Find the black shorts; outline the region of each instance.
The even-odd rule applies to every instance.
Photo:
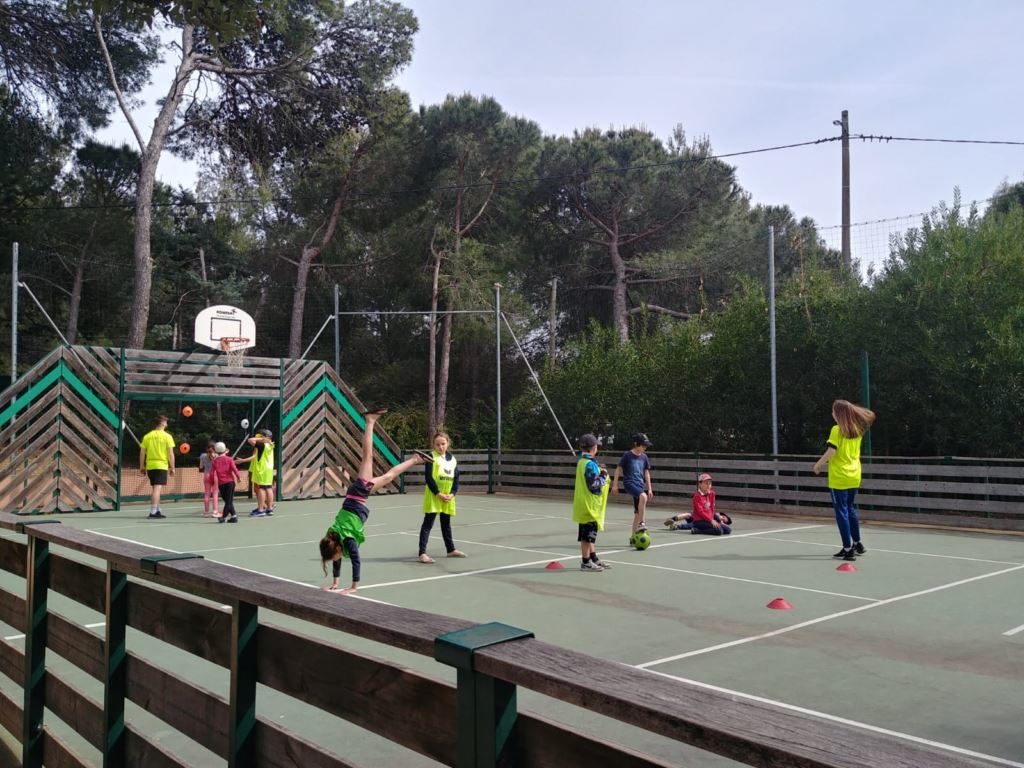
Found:
[[[168,469],[150,469],[146,471],[151,486],[163,486],[167,485],[168,475]]]
[[[264,485],[264,484],[253,483],[253,487],[258,489],[262,488],[263,489],[269,489],[273,488],[273,484],[268,484]]]
[[[578,525],[578,541],[581,542],[596,543],[598,531],[598,526],[596,521],[590,522]]]

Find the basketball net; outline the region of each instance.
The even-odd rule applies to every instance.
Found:
[[[226,355],[228,368],[242,368],[244,365],[244,359],[247,348],[244,345],[248,343],[249,339],[244,337],[222,337],[219,339],[221,351]]]

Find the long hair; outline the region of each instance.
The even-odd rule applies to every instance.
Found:
[[[327,576],[327,562],[333,560],[335,552],[341,545],[341,540],[339,534],[333,530],[329,530],[325,536],[319,541],[319,548],[322,564],[323,574]]]
[[[871,426],[876,418],[876,414],[869,409],[845,400],[840,399],[833,402],[832,411],[839,426],[841,434],[848,439],[862,436]]]

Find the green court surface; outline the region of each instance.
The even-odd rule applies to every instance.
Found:
[[[627,546],[631,509],[612,505],[597,551],[614,568],[600,573],[581,572],[569,500],[461,495],[454,527],[457,546],[469,555],[466,559],[445,559],[438,525],[431,540],[432,565],[416,562],[421,496],[412,494],[373,497],[363,548],[363,583],[356,597],[483,622],[500,621],[533,631],[539,639],[637,667],[636,674],[674,677],[731,694],[821,716],[824,730],[831,720],[991,761],[994,766],[1024,766],[1024,537],[871,525],[862,530],[868,553],[855,562],[855,571],[837,571],[838,534],[832,521],[737,515],[732,536],[710,537],[666,530],[659,524],[667,512],[654,503],[648,512],[654,544],[643,553]],[[195,500],[165,505],[166,521],[148,521],[142,508],[61,517],[64,524],[161,548],[201,553],[209,559],[316,587],[330,582],[321,572],[316,544],[332,520],[338,499],[280,503],[272,518],[242,518],[236,526],[204,519]],[[259,711],[359,764],[416,767],[435,763],[286,697],[260,689]],[[726,766],[732,762],[522,690],[519,706],[662,758],[673,765]],[[426,658],[266,612],[260,618],[452,682],[454,671]],[[129,648],[223,696],[228,689],[227,671],[132,631]],[[152,728],[168,746],[198,767],[224,762],[152,719]],[[102,634],[102,616],[56,596],[50,607]],[[100,691],[83,673],[68,673],[83,690]],[[767,603],[783,597],[793,609],[770,610]],[[22,590],[15,577],[1,573],[6,589]],[[8,642],[19,643],[16,631],[1,626]],[[341,585],[351,576],[346,561]],[[556,560],[565,569],[547,569]]]

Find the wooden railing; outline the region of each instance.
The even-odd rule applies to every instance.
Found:
[[[862,519],[1005,530],[1024,530],[1024,461],[953,457],[931,458],[877,457],[863,462],[863,483],[856,502]],[[779,456],[775,458],[749,455],[656,453],[651,453],[653,485],[658,506],[663,502],[686,507],[695,490],[697,474],[704,472],[712,473],[718,504],[723,510],[788,514],[831,514],[826,475],[814,476],[812,468],[818,456]],[[520,492],[526,494],[554,494],[568,499],[573,489],[575,458],[567,451],[502,451],[500,462],[496,451],[469,451],[456,453],[460,469],[460,487],[471,492],[487,491]],[[621,453],[599,453],[597,459],[612,473]],[[410,490],[422,488],[424,478],[416,472],[407,474],[404,485]]]
[[[25,632],[24,653],[9,642],[0,642],[0,672],[23,686],[22,703],[0,691],[0,725],[22,740],[24,766],[87,766],[94,762],[71,747],[44,719],[47,708],[101,753],[104,766],[195,766],[125,715],[125,700],[137,703],[175,730],[233,766],[342,768],[355,765],[342,757],[344,743],[315,743],[256,713],[257,683],[285,694],[313,708],[347,720],[447,766],[500,766],[654,768],[668,763],[516,709],[515,691],[519,686],[747,764],[815,768],[943,768],[985,766],[985,762],[753,701],[737,701],[731,696],[555,646],[505,625],[481,625],[428,613],[333,595],[186,554],[174,554],[64,526],[51,518],[31,520],[0,513],[0,527],[26,536],[0,538],[0,568],[24,579],[25,597],[0,589],[0,620]],[[261,609],[440,660],[459,669],[457,686],[264,622]],[[228,696],[217,694],[154,662],[159,653],[136,654],[125,639],[129,627],[231,671]],[[105,615],[105,639],[48,608],[48,594],[56,592]],[[54,653],[102,683],[101,705],[47,662]],[[56,551],[57,547],[101,559],[103,569]]]

